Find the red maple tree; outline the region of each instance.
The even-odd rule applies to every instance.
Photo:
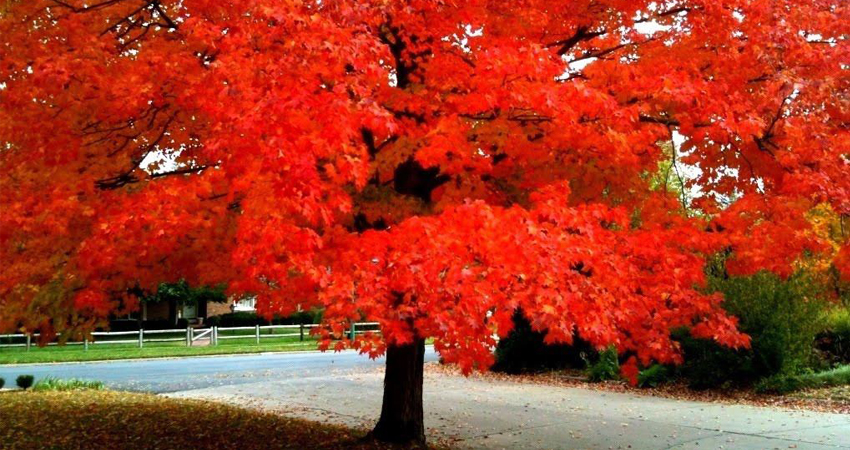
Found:
[[[441,356],[468,371],[489,366],[496,337],[509,333],[517,307],[550,342],[570,342],[576,334],[599,347],[613,345],[628,358],[623,374],[634,379],[638,365],[681,359],[669,329],[689,325],[695,335],[738,347],[748,342],[720,307],[721,297],[703,292],[705,259],[719,250],[731,252],[730,271],[790,273],[802,254],[828,250],[809,229],[804,213],[826,202],[843,218],[850,214],[850,70],[850,10],[843,0],[585,0],[577,1],[289,0],[10,0],[0,7],[0,258],[0,330],[41,331],[44,339],[85,333],[113,313],[133,310],[138,302],[128,292],[155,289],[160,282],[227,283],[232,293],[256,293],[260,311],[268,316],[316,306],[324,308],[323,344],[387,357],[384,405],[374,436],[386,440],[423,440],[421,392],[424,343],[430,337]],[[341,333],[350,321],[380,321],[381,332],[348,341]],[[684,192],[657,185],[659,164],[679,173]],[[850,277],[850,247],[846,241],[833,258],[838,271]]]

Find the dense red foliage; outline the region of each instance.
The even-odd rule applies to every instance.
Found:
[[[551,342],[569,342],[575,332],[598,346],[613,344],[642,363],[678,359],[667,332],[674,326],[694,325],[693,333],[735,346],[748,343],[719,307],[720,298],[702,293],[704,259],[720,250],[731,250],[730,269],[746,274],[763,268],[787,275],[802,254],[826,249],[810,231],[804,213],[824,202],[842,216],[850,215],[850,45],[850,10],[844,0],[584,0],[580,1],[192,0],[11,0],[0,7],[0,259],[0,328],[75,333],[89,328],[111,313],[136,307],[128,288],[154,289],[161,282],[184,278],[193,283],[228,283],[233,293],[258,293],[260,310],[270,315],[318,305],[326,308],[327,333],[338,333],[348,320],[378,320],[384,335],[337,341],[375,354],[414,337],[433,337],[443,356],[467,369],[490,364],[493,335],[509,332],[511,312],[519,306]],[[700,168],[684,181],[704,194],[684,209],[675,192],[653,185],[660,163],[672,157],[662,149],[677,134],[673,160]],[[834,261],[846,276],[850,270],[846,241]]]

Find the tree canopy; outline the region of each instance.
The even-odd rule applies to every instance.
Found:
[[[131,289],[155,290],[162,281],[228,286],[231,293],[256,293],[260,312],[287,314],[298,308],[324,307],[325,336],[339,335],[350,320],[380,321],[382,334],[333,341],[375,355],[418,338],[433,337],[441,356],[467,370],[491,364],[495,334],[506,335],[517,307],[550,342],[569,342],[576,333],[590,343],[633,355],[623,371],[633,378],[637,363],[678,361],[679,353],[668,332],[679,325],[733,347],[748,343],[720,307],[721,296],[705,293],[704,260],[720,250],[730,252],[727,268],[739,274],[767,270],[787,277],[802,256],[815,254],[850,279],[850,244],[826,245],[805,215],[823,203],[843,219],[850,214],[850,45],[850,6],[842,0],[638,0],[524,1],[249,0],[10,0],[0,7],[0,254],[0,328],[81,333],[117,310],[135,308]],[[658,188],[657,172],[664,162],[692,169],[679,183],[697,196],[683,205],[677,191]]]

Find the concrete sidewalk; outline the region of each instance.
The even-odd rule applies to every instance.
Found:
[[[468,379],[458,376],[426,374],[424,399],[427,429],[430,436],[455,440],[457,447],[475,449],[632,449],[636,450],[689,449],[850,449],[850,415],[783,410],[759,407],[695,402],[582,389]],[[209,399],[282,412],[286,414],[354,426],[367,427],[373,425],[380,410],[382,372],[373,370],[320,377],[279,379],[186,391],[169,394],[173,396]]]

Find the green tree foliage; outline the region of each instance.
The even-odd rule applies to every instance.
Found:
[[[191,287],[184,279],[176,283],[164,283],[159,285],[156,293],[142,297],[142,301],[153,303],[165,301],[175,301],[178,303],[197,303],[202,301],[223,303],[227,301],[227,297],[224,292],[225,286],[207,286]]]

